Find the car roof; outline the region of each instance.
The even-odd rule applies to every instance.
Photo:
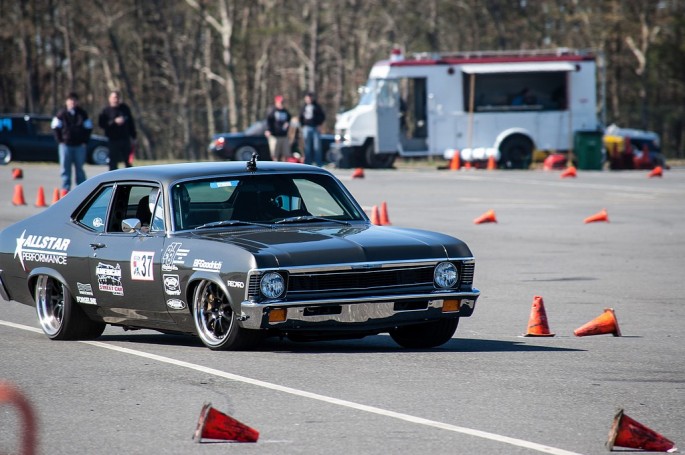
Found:
[[[124,168],[100,174],[90,179],[95,184],[105,181],[136,180],[147,180],[158,181],[164,184],[169,184],[174,182],[193,178],[219,176],[229,174],[248,174],[246,161],[219,161],[217,162],[203,162],[168,164],[139,166],[128,168]],[[330,174],[327,170],[314,166],[296,163],[291,163],[267,161],[258,161],[254,174],[267,173],[299,173],[304,172],[309,173]]]

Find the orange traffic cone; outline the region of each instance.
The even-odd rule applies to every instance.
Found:
[[[15,179],[22,179],[23,177],[23,173],[22,169],[18,168],[13,168],[12,173],[12,178]]]
[[[561,178],[573,177],[577,177],[577,171],[575,167],[573,166],[568,166],[560,175]]]
[[[381,204],[380,209],[380,224],[383,225],[391,225],[391,223],[388,216],[387,205],[385,201],[384,200]]]
[[[649,178],[656,177],[662,177],[663,175],[663,168],[660,166],[656,166],[648,175]]]
[[[493,155],[489,156],[486,170],[495,170],[497,166],[495,159]]]
[[[491,223],[497,223],[497,222],[494,210],[491,209],[486,212],[482,215],[481,216],[474,219],[474,224]]]
[[[35,205],[37,207],[47,207],[45,200],[44,190],[43,186],[39,186],[38,188],[36,200]]]
[[[450,166],[449,169],[452,170],[460,170],[461,167],[460,154],[459,150],[454,150],[454,154],[450,162]]]
[[[543,300],[542,296],[534,296],[528,326],[527,333],[523,336],[530,337],[552,337],[556,335],[550,332]]]
[[[380,217],[379,212],[378,206],[374,205],[372,208],[371,223],[375,225],[381,225]]]
[[[351,177],[354,179],[355,178],[364,178],[364,172],[363,168],[356,168],[353,172]]]
[[[468,170],[472,168],[472,165],[470,161],[466,161],[464,165],[464,169],[467,169]]]
[[[0,382],[0,404],[6,403],[16,407],[21,416],[23,427],[23,436],[20,453],[25,454],[33,454],[37,453],[37,434],[36,415],[28,399],[13,385],[7,382]]]
[[[55,203],[60,199],[60,192],[59,188],[54,188],[53,193],[52,203],[54,204]]]
[[[197,427],[193,436],[193,440],[199,443],[203,439],[227,440],[241,442],[257,442],[259,435],[258,431],[242,423],[223,413],[212,408],[211,403],[205,403],[202,408],[200,417],[198,421]]]
[[[579,337],[593,335],[607,334],[611,333],[614,337],[620,337],[621,333],[613,308],[606,308],[601,315],[585,324],[574,331],[574,335]]]
[[[69,191],[69,190],[62,188],[60,191],[60,199],[66,196]]]
[[[674,443],[668,439],[624,414],[624,409],[619,409],[614,419],[606,444],[607,450],[612,451],[615,446],[646,450],[654,452],[665,452],[672,453],[678,451]]]
[[[601,211],[597,213],[586,218],[585,217],[584,223],[601,222],[609,222],[607,210],[606,209],[602,209]]]
[[[23,186],[20,184],[16,184],[14,190],[14,192],[12,201],[13,205],[26,205],[25,199],[24,197]]]

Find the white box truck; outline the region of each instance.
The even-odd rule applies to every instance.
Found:
[[[391,167],[396,157],[441,156],[449,160],[457,150],[464,161],[486,160],[493,155],[499,166],[505,168],[527,168],[530,164],[534,150],[567,151],[572,149],[574,132],[600,130],[596,104],[596,58],[591,52],[561,48],[563,49],[504,52],[470,52],[415,55],[408,59],[394,49],[390,59],[377,62],[373,65],[366,85],[360,89],[359,105],[336,116],[336,143],[334,149],[338,162],[347,162],[350,166]]]

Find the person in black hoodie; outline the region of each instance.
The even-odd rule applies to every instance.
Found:
[[[135,124],[130,108],[125,103],[121,102],[121,94],[117,91],[112,91],[108,98],[108,104],[99,115],[98,124],[104,131],[109,140],[109,170],[117,169],[119,161],[123,161],[126,167],[131,167],[132,163],[130,158],[132,147],[137,135]]]
[[[318,166],[323,166],[322,150],[320,136],[320,129],[326,118],[323,110],[317,102],[313,92],[309,92],[304,96],[305,103],[300,112],[299,119],[303,134],[304,144],[305,164],[315,164]]]
[[[93,125],[86,111],[78,106],[78,95],[72,92],[67,97],[65,103],[66,107],[58,112],[52,120],[51,125],[58,143],[60,170],[63,190],[68,192],[71,188],[72,178],[72,166],[74,167],[77,186],[87,179],[83,167],[86,160],[86,145],[92,133]]]

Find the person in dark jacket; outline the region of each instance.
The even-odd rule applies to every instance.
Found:
[[[99,115],[98,124],[104,131],[109,140],[109,170],[117,169],[119,162],[124,162],[126,167],[132,167],[131,151],[135,143],[137,134],[134,120],[130,108],[126,104],[121,101],[121,94],[117,91],[112,91],[108,98],[108,104]]]
[[[314,93],[308,92],[304,98],[305,103],[300,112],[299,119],[303,134],[304,145],[305,163],[310,164],[314,163],[318,166],[323,166],[322,150],[320,136],[320,128],[325,120],[325,114],[323,110],[316,100]]]
[[[72,92],[67,97],[65,103],[65,109],[60,110],[52,120],[51,125],[58,143],[60,169],[63,191],[70,191],[72,182],[72,165],[75,170],[76,184],[78,185],[87,179],[83,167],[86,160],[86,145],[92,133],[93,125],[86,111],[78,106],[78,95]]]

